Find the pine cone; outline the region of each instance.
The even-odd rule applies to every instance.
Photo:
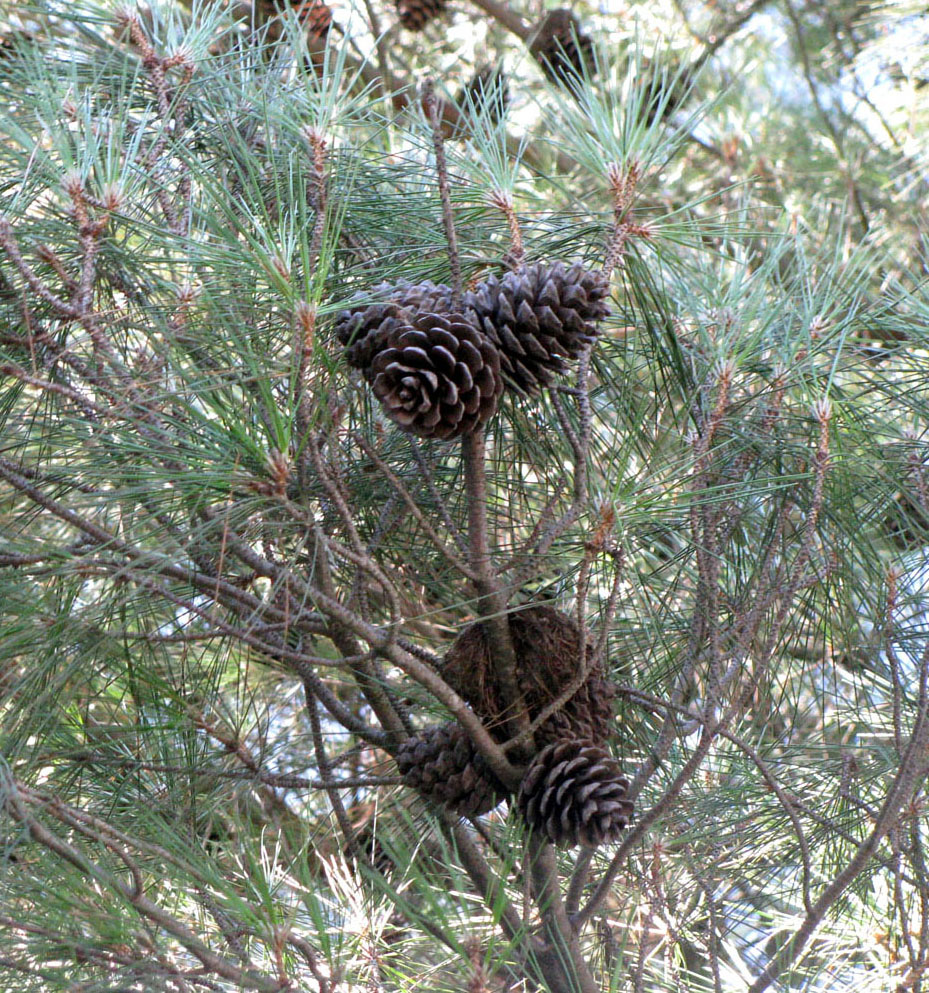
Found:
[[[598,333],[596,323],[608,314],[609,282],[603,274],[576,264],[567,267],[562,261],[552,264],[536,263],[498,278],[492,276],[464,295],[463,310],[470,320],[488,335],[500,351],[501,367],[509,384],[529,395],[551,382],[552,374],[565,372],[566,360],[576,358],[583,346],[593,341]]]
[[[547,745],[533,760],[520,786],[518,797],[519,808],[528,826],[543,833],[553,843],[570,847],[580,844],[591,847],[617,840],[622,829],[629,825],[634,805],[626,798],[629,782],[623,777],[619,764],[603,749],[586,740],[567,740]]]
[[[463,728],[454,722],[426,728],[401,745],[396,755],[397,766],[406,784],[430,799],[449,808],[459,816],[478,816],[492,810],[508,792],[491,771]]]
[[[391,333],[401,324],[408,325],[410,317],[420,312],[446,313],[450,310],[452,295],[450,287],[427,280],[417,283],[401,280],[395,283],[383,282],[362,295],[357,306],[344,310],[338,314],[335,327],[336,336],[346,347],[345,356],[350,365],[364,370],[369,365],[377,351],[381,350]],[[371,303],[371,299],[384,301]]]
[[[553,740],[581,738],[599,743],[604,741],[610,736],[610,725],[613,715],[613,704],[617,691],[614,683],[602,677],[599,668],[566,703],[543,723],[536,736],[538,742],[549,742]]]
[[[544,73],[552,82],[572,85],[585,75],[591,75],[596,68],[592,40],[581,32],[579,21],[569,9],[561,8],[551,11],[541,22],[530,44],[530,51],[539,63]]]
[[[505,73],[498,67],[486,66],[476,73],[460,92],[456,101],[457,105],[464,111],[475,110],[486,115],[492,123],[497,123],[503,116],[510,101],[508,80]]]
[[[545,604],[537,604],[510,614],[508,621],[516,659],[516,679],[530,718],[534,720],[570,685],[577,675],[581,646],[579,626],[570,616]],[[505,735],[506,708],[495,679],[490,640],[485,622],[478,622],[465,627],[445,655],[441,676],[501,737]],[[546,719],[535,733],[535,741],[541,744],[567,738],[605,741],[610,732],[615,685],[605,677],[602,664],[593,661],[594,646],[588,642],[586,653],[588,672],[587,680],[557,711]]]
[[[446,0],[396,0],[396,5],[400,21],[403,27],[411,31],[419,31],[431,20],[438,16],[446,6]]]
[[[459,315],[418,314],[409,324],[398,323],[384,336],[364,373],[387,414],[403,430],[423,437],[444,440],[471,433],[482,427],[495,412],[503,387],[499,355],[493,343]]]

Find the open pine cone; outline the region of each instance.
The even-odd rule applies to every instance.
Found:
[[[492,276],[464,295],[463,310],[467,317],[492,340],[500,352],[502,370],[507,381],[522,392],[532,394],[550,383],[553,375],[565,372],[567,359],[575,359],[585,345],[595,340],[598,330],[595,324],[608,314],[609,282],[601,272],[587,269],[580,264],[566,266],[562,261],[551,264],[539,262],[497,277]]]
[[[397,766],[406,784],[428,798],[447,807],[460,816],[478,816],[491,810],[509,792],[494,775],[461,726],[452,722],[426,728],[402,744],[396,755]]]
[[[628,781],[623,776],[619,765],[608,752],[587,740],[567,740],[549,744],[535,757],[521,783],[518,796],[519,808],[528,826],[543,833],[553,844],[571,847],[580,844],[591,847],[615,841],[631,819],[634,804],[627,799]]]
[[[357,305],[340,312],[336,318],[335,332],[341,343],[346,346],[345,356],[350,365],[360,369],[366,368],[392,332],[401,324],[408,325],[410,318],[421,312],[446,313],[451,309],[452,292],[449,286],[426,280],[416,283],[400,280],[394,283],[384,281],[362,295]]]
[[[495,412],[503,387],[499,355],[495,346],[460,315],[424,314],[416,315],[408,324],[398,320],[376,342],[377,347],[363,371],[387,414],[403,430],[426,438],[449,439],[474,432],[484,425]]]

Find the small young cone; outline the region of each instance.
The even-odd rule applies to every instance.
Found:
[[[568,740],[549,744],[535,757],[521,783],[518,796],[518,805],[524,819],[531,829],[539,831],[554,844],[569,847],[580,844],[591,847],[616,841],[632,818],[633,804],[627,797],[629,782],[623,776],[619,764],[603,749],[586,740]]]
[[[594,341],[598,332],[597,323],[608,314],[609,282],[600,271],[589,270],[577,263],[567,267],[562,261],[551,264],[539,262],[498,277],[492,276],[464,295],[463,308],[465,315],[492,340],[500,352],[502,370],[508,383],[521,392],[531,395],[550,384],[554,375],[565,372],[567,360],[576,358],[584,346]]]
[[[509,793],[494,775],[461,726],[452,722],[424,729],[401,745],[396,756],[397,766],[407,785],[437,803],[447,807],[460,816],[478,816],[491,810]]]

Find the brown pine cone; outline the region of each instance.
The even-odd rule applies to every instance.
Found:
[[[439,15],[446,6],[446,0],[396,0],[396,5],[400,21],[403,27],[412,31],[419,31],[430,21]]]
[[[617,691],[614,683],[602,677],[601,671],[598,667],[576,693],[555,713],[543,723],[537,736],[537,741],[544,742],[566,738],[582,738],[602,743],[610,736],[610,725],[613,715],[613,704]]]
[[[395,327],[386,335],[364,372],[386,413],[403,430],[423,437],[445,440],[471,433],[481,428],[495,412],[503,387],[499,356],[495,345],[460,315],[418,314],[409,324]]]
[[[544,73],[552,82],[572,85],[585,75],[590,76],[596,69],[592,39],[581,32],[579,21],[569,9],[561,8],[549,12],[538,27],[530,44],[530,51],[539,63]]]
[[[346,347],[343,354],[349,365],[362,371],[369,369],[375,355],[385,347],[390,337],[409,326],[410,315],[395,303],[388,302],[370,305],[354,312],[344,311],[339,316],[335,331],[338,337]]]
[[[603,749],[586,740],[567,740],[548,745],[535,757],[521,783],[518,796],[519,808],[528,826],[543,833],[553,844],[571,847],[581,844],[591,847],[615,841],[632,818],[633,804],[626,796],[629,784],[617,762]]]
[[[464,295],[463,309],[468,318],[498,346],[504,376],[510,385],[530,395],[551,382],[553,374],[564,373],[567,359],[575,359],[585,345],[595,340],[598,330],[595,324],[610,312],[606,299],[609,293],[608,279],[599,271],[589,270],[577,263],[567,267],[562,261],[553,264],[536,263],[498,277],[492,276]]]
[[[509,792],[494,775],[461,726],[453,722],[424,729],[401,745],[396,755],[397,766],[406,784],[428,798],[462,816],[477,816],[486,813],[499,803]]]
[[[346,346],[345,356],[350,365],[363,369],[369,365],[375,353],[381,349],[392,331],[400,325],[409,323],[409,318],[420,312],[446,313],[450,310],[452,295],[450,287],[427,280],[415,284],[404,279],[394,283],[382,282],[363,294],[357,305],[339,313],[336,320],[335,331],[338,338]]]
[[[576,678],[580,659],[580,631],[576,622],[568,615],[545,604],[536,604],[509,614],[508,623],[516,659],[516,676],[530,719],[535,720]],[[503,738],[506,708],[495,679],[489,638],[485,623],[479,622],[465,627],[448,650],[443,661],[441,677]],[[586,653],[588,675],[584,683],[558,710],[544,721],[535,733],[536,743],[542,744],[565,738],[580,738],[603,742],[610,734],[615,686],[605,676],[602,665],[592,661],[594,646],[588,642]]]

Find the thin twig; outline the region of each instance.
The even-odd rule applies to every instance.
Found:
[[[461,554],[467,555],[468,549],[467,539],[453,519],[449,507],[439,491],[431,468],[415,438],[410,436],[410,447],[425,481],[431,497],[444,523]]]
[[[402,499],[417,522],[436,547],[452,566],[468,579],[476,581],[478,577],[471,567],[452,549],[443,541],[405,486],[396,475],[376,453],[370,444],[361,435],[355,435],[355,441],[379,471],[390,483]]]
[[[587,847],[582,847],[576,859],[565,899],[565,909],[570,918],[577,914],[585,885],[587,880],[594,853],[594,849]]]
[[[771,960],[750,989],[749,993],[763,993],[783,971],[794,963],[832,906],[847,888],[866,868],[879,843],[899,821],[904,806],[929,762],[929,647],[922,654],[919,669],[919,692],[915,722],[897,773],[886,795],[871,833],[859,846],[852,858],[825,888],[800,926],[791,938]]]
[[[257,990],[261,993],[280,993],[281,985],[278,980],[262,974],[253,966],[243,968],[214,952],[192,932],[158,905],[149,900],[139,888],[129,886],[118,877],[77,850],[73,845],[56,835],[39,822],[31,812],[24,793],[10,774],[0,768],[0,784],[3,806],[10,815],[27,829],[35,842],[50,850],[101,886],[125,900],[142,916],[173,936],[211,972],[244,988]]]
[[[533,33],[534,28],[506,4],[497,0],[472,0],[475,6],[487,13],[510,31],[523,42],[528,42]]]
[[[305,684],[306,707],[309,719],[317,764],[324,789],[328,795],[330,804],[348,850],[357,857],[366,858],[367,854],[360,851],[356,844],[354,832],[339,794],[337,782],[333,777],[331,768],[325,749],[318,709],[318,702],[309,687]]]
[[[451,201],[449,180],[441,124],[439,119],[434,80],[428,77],[423,86],[423,101],[432,132],[432,138],[436,164],[436,170],[442,207],[443,222],[448,248],[448,255],[451,273],[451,284],[452,292],[451,307],[453,311],[458,311],[461,305],[462,283],[461,266]]]
[[[248,770],[236,770],[191,766],[151,763],[140,760],[102,755],[78,753],[69,757],[71,761],[87,764],[110,766],[133,770],[221,779],[254,780],[276,788],[302,790],[320,790],[329,788],[348,789],[363,789],[399,785],[404,781],[401,776],[351,777],[327,780],[315,779],[284,773],[270,773],[260,769]]]

